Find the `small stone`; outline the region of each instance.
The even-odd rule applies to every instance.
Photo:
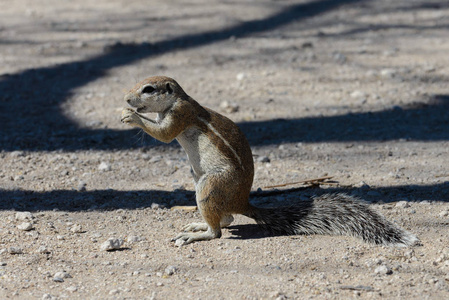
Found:
[[[37,250],[37,252],[41,254],[46,254],[51,252],[47,249],[47,248],[46,246],[40,246]]]
[[[5,262],[0,262],[0,266],[5,266],[8,264]]]
[[[71,287],[67,287],[66,290],[73,293],[74,292],[75,292],[79,289],[75,286],[69,286]]]
[[[392,69],[383,69],[380,71],[380,75],[385,78],[392,78],[396,76],[396,70]]]
[[[384,265],[383,265],[376,267],[374,271],[376,274],[385,275],[389,275],[393,273],[393,271],[388,267]]]
[[[142,240],[142,238],[138,236],[130,235],[132,236],[128,236],[127,238],[127,242],[130,243],[134,243],[138,242]]]
[[[65,237],[61,235],[57,235],[56,238],[59,240],[65,240]]]
[[[109,293],[109,295],[115,295],[119,293],[119,290],[117,289],[112,289]]]
[[[101,243],[100,249],[103,251],[107,251],[120,249],[124,242],[123,239],[115,238],[109,238],[109,239],[102,244]]]
[[[159,155],[157,156],[152,157],[149,161],[151,163],[155,163],[161,161],[163,157]]]
[[[150,160],[151,156],[148,154],[147,153],[143,153],[142,156],[141,156],[143,160]]]
[[[101,162],[99,166],[98,165],[98,170],[106,172],[106,171],[110,171],[111,170],[111,166],[107,163],[105,162]]]
[[[64,279],[60,277],[53,277],[53,279],[51,279],[55,282],[64,282]]]
[[[173,266],[168,266],[165,270],[165,274],[170,276],[176,273],[177,269],[178,271],[177,267]]]
[[[239,105],[235,103],[233,103],[226,101],[224,101],[220,103],[220,108],[224,110],[225,112],[229,113],[233,113],[238,111],[239,109]]]
[[[15,219],[18,220],[22,221],[25,220],[32,220],[34,217],[31,212],[25,211],[23,212],[17,212],[15,216]]]
[[[366,96],[367,95],[363,92],[358,90],[354,91],[349,95],[353,98],[357,98],[357,99],[361,98],[365,98]]]
[[[236,79],[239,81],[243,80],[243,79],[247,78],[247,75],[246,74],[242,72],[243,73],[239,73],[236,75]]]
[[[49,294],[46,293],[45,295],[44,293],[41,299],[45,300],[54,298]]]
[[[267,163],[271,162],[270,161],[269,157],[265,156],[260,156],[257,158],[257,162]]]
[[[17,226],[18,229],[24,231],[29,231],[33,229],[33,227],[31,223],[27,222],[24,222]]]
[[[12,151],[10,154],[10,155],[12,158],[16,158],[25,156],[24,152],[22,151]]]
[[[161,205],[157,203],[153,202],[151,205],[151,209],[156,210],[161,208]]]
[[[73,225],[70,229],[71,232],[76,233],[83,233],[82,226],[78,224],[74,224],[76,225]]]
[[[406,201],[400,201],[396,203],[395,207],[398,208],[406,208],[410,207],[410,204]]]
[[[8,253],[13,254],[22,254],[23,252],[23,250],[21,248],[17,247],[11,247],[9,248],[8,249]]]
[[[449,215],[449,211],[447,210],[443,210],[445,211],[441,211],[439,214],[440,217],[445,217]]]
[[[85,183],[86,182],[80,181],[76,189],[77,191],[81,192],[86,191],[86,188],[87,184]]]
[[[60,272],[56,272],[54,276],[54,278],[72,278],[72,276],[68,273],[65,271],[58,271]]]
[[[184,245],[186,243],[181,239],[177,239],[175,242],[175,246],[180,247]]]

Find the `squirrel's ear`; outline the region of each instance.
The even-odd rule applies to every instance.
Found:
[[[170,94],[174,93],[173,92],[173,90],[170,84],[171,83],[166,83],[166,91]]]

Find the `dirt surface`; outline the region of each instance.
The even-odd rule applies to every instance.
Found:
[[[0,6],[0,299],[327,299],[372,298],[443,299],[449,297],[449,168],[449,4],[445,1],[349,1],[169,1],[99,0],[93,1],[27,0],[2,0]],[[176,205],[194,205],[193,183],[185,153],[176,143],[166,145],[120,123],[124,92],[138,81],[153,74],[174,77],[192,97],[204,105],[221,112],[239,124],[248,137],[254,154],[256,174],[251,201],[259,205],[286,205],[325,192],[344,192],[364,199],[387,218],[419,236],[424,246],[411,248],[377,247],[349,237],[309,236],[271,236],[259,230],[252,220],[239,215],[220,239],[177,247],[170,241],[186,223],[200,220],[199,213],[169,209]],[[333,176],[334,183],[313,187],[298,185],[284,187],[281,193],[269,195],[265,186],[325,176]],[[119,250],[105,252],[103,243],[112,237],[124,241]]]

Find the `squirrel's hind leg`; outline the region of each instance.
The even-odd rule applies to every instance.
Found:
[[[184,245],[195,241],[208,240],[221,237],[221,227],[227,226],[233,221],[233,217],[223,208],[224,199],[226,199],[226,193],[217,184],[220,178],[219,174],[215,174],[211,175],[203,175],[198,181],[196,185],[196,197],[198,208],[206,223],[195,223],[187,225],[183,230],[196,231],[205,231],[203,232],[184,232],[175,237],[172,241],[182,240]]]

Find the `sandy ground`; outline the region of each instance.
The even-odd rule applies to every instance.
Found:
[[[444,299],[449,297],[449,169],[449,4],[444,1],[405,0],[391,1],[203,1],[114,1],[2,0],[0,10],[0,299],[346,299],[350,298],[397,299]],[[120,123],[124,92],[138,81],[154,74],[174,77],[192,97],[204,105],[221,112],[239,124],[248,137],[253,150],[256,174],[251,201],[259,205],[287,205],[320,193],[346,192],[373,203],[372,207],[392,221],[419,236],[424,246],[409,248],[392,248],[369,245],[355,238],[320,236],[271,236],[257,228],[253,221],[240,215],[220,239],[177,247],[170,241],[186,223],[200,220],[199,213],[169,209],[177,205],[194,205],[193,184],[185,154],[177,143],[166,145]],[[283,187],[279,193],[269,196],[266,186],[325,176],[333,176],[331,183],[315,187],[296,185]],[[118,251],[102,251],[102,244],[111,237],[125,241]]]

